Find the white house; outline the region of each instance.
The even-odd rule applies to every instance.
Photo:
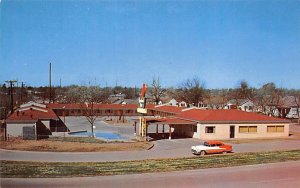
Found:
[[[250,112],[252,112],[254,108],[254,104],[251,100],[247,99],[233,99],[229,101],[228,101],[224,108],[225,109],[239,109],[243,111]]]

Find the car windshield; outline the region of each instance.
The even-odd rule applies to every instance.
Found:
[[[205,146],[209,146],[210,145],[206,142],[205,141],[203,145]]]

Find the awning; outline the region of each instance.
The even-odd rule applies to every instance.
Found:
[[[176,125],[196,125],[197,123],[197,122],[186,120],[181,119],[177,118],[146,118],[146,121],[149,123],[161,124]]]

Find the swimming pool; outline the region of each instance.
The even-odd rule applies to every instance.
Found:
[[[94,134],[96,138],[98,138],[110,140],[114,140],[127,139],[119,134],[111,132],[102,132],[94,131]],[[75,133],[70,133],[70,135],[75,136],[92,136],[92,133],[90,132],[77,132]]]

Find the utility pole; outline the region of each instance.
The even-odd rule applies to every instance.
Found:
[[[7,80],[9,81],[5,81],[5,82],[10,84],[10,88],[9,92],[10,96],[10,104],[11,114],[12,114],[14,109],[13,94],[13,84],[17,82],[16,80]]]
[[[23,101],[24,85],[24,82],[21,82],[21,86],[20,99],[21,104]]]
[[[49,76],[49,103],[51,103],[52,97],[51,83],[51,78],[52,66],[50,61],[50,65]]]

